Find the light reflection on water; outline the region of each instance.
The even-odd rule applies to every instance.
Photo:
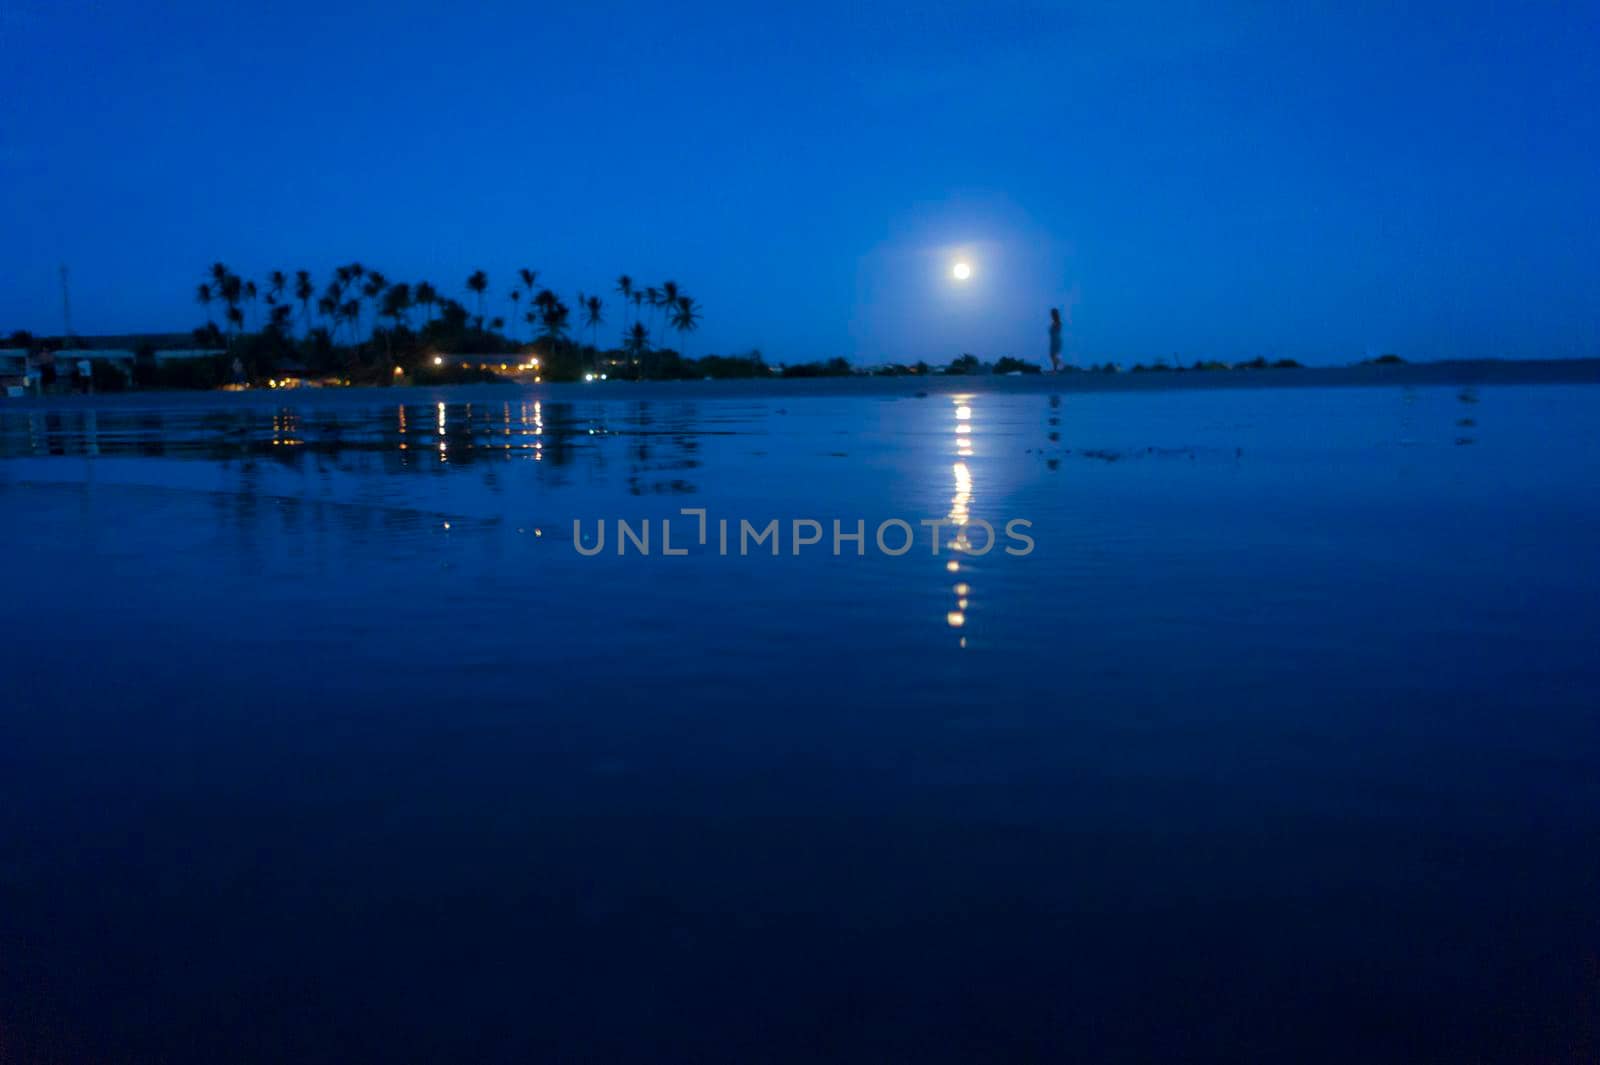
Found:
[[[954,535],[946,542],[951,551],[959,554],[969,550],[965,527],[968,521],[972,499],[972,476],[966,461],[973,454],[972,437],[975,427],[972,417],[974,396],[960,393],[950,398],[955,407],[956,433],[955,449],[958,459],[952,468],[955,484],[955,493],[951,500],[951,509],[947,517],[954,528]],[[970,585],[959,581],[955,588],[967,589],[956,593],[955,607],[946,613],[946,624],[953,629],[965,627]],[[965,650],[967,644],[967,637],[961,634],[958,645]],[[952,560],[956,567],[948,572],[960,573],[960,560]]]
[[[1258,1042],[1263,1057],[1306,1059],[1293,1033],[1311,1031],[1346,1059],[1404,1059],[1414,1046],[1357,1043],[1405,1014],[1464,1059],[1496,1031],[1534,1060],[1576,1030],[1587,946],[1600,913],[1600,726],[1595,722],[1600,388],[1350,389],[1188,394],[999,394],[978,386],[954,395],[592,398],[560,390],[338,395],[233,406],[224,398],[0,407],[0,544],[13,620],[0,649],[10,703],[0,722],[0,943],[28,945],[26,986],[0,958],[0,998],[153,1060],[227,1060],[238,1002],[277,1001],[251,1038],[284,1061],[349,1038],[362,1059],[398,1059],[471,1030],[511,1059],[714,1060],[717,1046],[895,1031],[883,1058],[969,1060],[1004,1036],[1024,1057],[1157,1060],[1220,1055],[1266,1011],[1296,1022]],[[868,551],[722,557],[673,530],[687,557],[578,556],[571,522],[676,518],[684,505],[727,519],[866,522]],[[913,551],[880,555],[871,530],[890,517],[918,530]],[[1005,554],[1004,521],[1031,520],[1034,555]],[[110,986],[130,1005],[110,1019],[83,1011]],[[370,1022],[375,1001],[426,1003]],[[944,518],[936,556],[919,521]],[[979,518],[1002,540],[978,555]]]

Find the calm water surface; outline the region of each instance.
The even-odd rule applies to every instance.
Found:
[[[705,393],[688,386],[649,393],[499,389],[150,397],[0,407],[0,554],[7,605],[0,656],[0,1060],[219,1061],[1593,1061],[1600,1052],[1600,564],[1600,387],[1373,388],[1064,395],[1024,391],[886,395]],[[572,523],[676,516],[683,506],[731,519],[867,522],[868,554],[726,557],[690,541],[688,557],[580,556]],[[1032,521],[1033,554],[878,553],[869,537],[880,520],[961,517]]]

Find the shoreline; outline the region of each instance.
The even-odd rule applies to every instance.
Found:
[[[1533,360],[1475,360],[1281,369],[1182,370],[1106,373],[1085,370],[1023,375],[940,375],[737,378],[590,382],[491,383],[276,389],[233,392],[222,390],[152,389],[125,392],[16,397],[0,401],[0,411],[107,406],[136,406],[153,400],[225,406],[296,405],[353,396],[494,396],[515,392],[565,401],[692,398],[843,397],[915,398],[920,395],[977,392],[1000,394],[1047,394],[1227,390],[1285,388],[1600,384],[1600,358]]]

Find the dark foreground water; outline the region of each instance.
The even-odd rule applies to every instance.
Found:
[[[1375,388],[1052,395],[1046,390],[887,395],[707,393],[688,386],[651,392],[499,389],[155,398],[0,409],[0,1061],[284,1061],[1593,1061],[1600,1052],[1600,387]],[[871,530],[894,517],[1032,521],[1033,553],[939,551],[882,554]],[[629,555],[577,553],[571,523],[669,517],[705,507],[712,533],[701,547],[695,518],[674,518],[673,557]],[[798,555],[737,554],[737,522],[819,519],[825,540]],[[831,554],[831,519],[867,523],[866,556]],[[735,523],[729,555],[717,552],[717,519]]]

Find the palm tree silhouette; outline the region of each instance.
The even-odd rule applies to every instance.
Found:
[[[675,281],[669,280],[662,283],[659,293],[659,303],[662,327],[662,340],[664,345],[666,327],[671,324],[671,316],[676,313],[678,300],[681,293],[678,285]]]
[[[619,276],[616,285],[616,290],[621,296],[625,308],[633,298],[634,294],[633,282],[629,275],[624,274]]]
[[[654,334],[655,316],[655,312],[659,310],[661,297],[659,289],[653,286],[649,286],[644,291],[644,300],[652,309],[651,332],[652,338]]]
[[[272,270],[269,275],[269,287],[267,295],[269,303],[275,305],[283,295],[287,284],[287,277],[282,270]]]
[[[205,307],[208,321],[210,317],[210,306],[214,299],[212,286],[206,283],[202,283],[197,286],[196,293],[196,301]]]
[[[211,271],[213,279],[211,290],[214,297],[219,297],[227,307],[225,317],[230,326],[235,332],[242,329],[244,321],[243,314],[239,306],[243,292],[243,286],[240,279],[219,262],[213,265]]]
[[[590,296],[582,303],[586,316],[585,323],[591,331],[591,345],[595,350],[595,359],[598,360],[598,328],[603,322],[602,312],[603,304],[598,296]]]
[[[424,308],[427,316],[427,321],[431,321],[433,316],[432,309],[438,300],[437,291],[430,281],[421,281],[416,284],[413,295],[413,302]]]
[[[258,292],[255,281],[245,281],[243,285],[243,290],[244,298],[250,302],[253,311]]]
[[[671,324],[680,333],[680,349],[686,343],[686,334],[697,328],[701,317],[694,300],[686,294],[678,297],[672,317]]]
[[[304,269],[296,272],[294,295],[301,304],[307,331],[309,333],[311,326],[311,315],[310,304],[314,294],[314,288],[310,273]]]
[[[550,343],[553,351],[555,343],[562,339],[567,331],[571,310],[548,289],[540,293],[541,307],[540,317],[543,328],[543,335]]]
[[[477,296],[479,328],[481,328],[484,312],[484,296],[487,290],[489,282],[488,275],[480,269],[473,272],[466,281],[466,287]]]
[[[401,282],[390,286],[384,293],[381,314],[391,319],[395,328],[406,322],[407,313],[413,302],[411,288],[407,283]]]
[[[319,298],[317,302],[317,314],[332,324],[333,328],[337,328],[339,306],[339,302],[336,296],[329,294]]]
[[[513,327],[518,319],[519,302],[523,294],[532,299],[539,272],[525,267],[519,269],[517,273],[521,283],[521,291],[514,287],[511,294],[511,298],[513,302],[513,312],[511,320]]]
[[[649,346],[649,338],[647,329],[642,322],[637,321],[624,333],[624,348],[631,357],[635,367],[636,375],[636,380],[642,378],[643,360]]]
[[[351,331],[352,345],[360,346],[359,327],[361,308],[359,300],[352,298],[341,305],[338,311],[339,315],[350,327]]]

